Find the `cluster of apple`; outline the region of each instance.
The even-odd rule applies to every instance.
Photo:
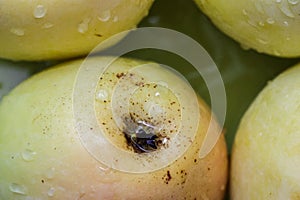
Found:
[[[224,135],[221,135],[211,151],[203,158],[198,155],[209,128],[216,133],[222,131],[210,110],[182,77],[156,63],[132,59],[94,56],[65,62],[33,76],[14,89],[8,96],[4,97],[0,105],[0,200],[75,199],[208,199],[220,200],[224,198],[226,183],[230,180],[230,192],[232,200],[257,199],[300,199],[300,122],[300,66],[296,66],[286,71],[273,81],[260,93],[243,118],[236,136],[231,159],[230,178],[228,174],[228,159]],[[64,59],[86,56],[95,46],[115,34],[135,27],[148,12],[154,0],[134,0],[18,1],[0,1],[0,57],[5,59],[34,61]],[[272,1],[246,0],[241,2],[214,0],[194,0],[200,9],[224,32],[248,48],[252,48],[260,52],[283,57],[300,57],[300,21],[298,0],[276,0]],[[83,74],[93,75],[94,69],[103,69],[103,73],[92,82],[91,77]],[[118,42],[120,38],[103,46],[105,48]]]

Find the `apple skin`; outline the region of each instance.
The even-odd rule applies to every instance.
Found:
[[[300,4],[296,1],[283,0],[279,1],[269,1],[265,0],[261,1],[244,0],[237,3],[233,0],[226,1],[220,0],[194,0],[201,9],[219,29],[242,45],[242,47],[247,49],[251,48],[259,52],[281,57],[296,57],[300,56],[300,49],[299,45],[300,41],[299,33],[300,29],[300,19],[299,14],[300,8]]]
[[[9,1],[0,1],[0,58],[15,60],[25,60],[29,61],[63,59],[76,57],[88,54],[96,45],[113,35],[129,29],[135,28],[141,19],[146,16],[154,0],[134,0],[130,1],[122,0],[55,0],[39,2],[37,1],[18,1],[13,0]]]
[[[300,136],[300,122],[300,93],[299,89],[300,81],[300,66],[299,64],[284,72],[266,86],[252,104],[242,119],[234,142],[232,155],[231,168],[231,197],[233,200],[246,199],[290,199],[295,200],[300,198]]]
[[[208,199],[219,200],[223,199],[227,178],[227,156],[225,140],[222,134],[211,152],[205,158],[199,159],[199,151],[210,122],[211,112],[200,98],[198,100],[201,117],[195,139],[187,151],[173,163],[156,171],[148,173],[131,173],[110,169],[95,159],[83,146],[74,126],[74,119],[72,101],[73,86],[80,66],[84,60],[78,60],[63,64],[34,76],[20,85],[4,98],[0,106],[0,199],[141,199]],[[117,60],[114,65],[122,69],[149,62],[122,58]],[[87,65],[100,64],[107,58],[99,57],[87,59]],[[213,121],[213,130],[218,131],[221,130],[216,121]]]

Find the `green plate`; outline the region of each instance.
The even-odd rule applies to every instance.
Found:
[[[176,30],[189,36],[200,43],[206,49],[217,65],[222,76],[225,86],[227,98],[227,111],[224,129],[228,146],[229,153],[230,153],[235,134],[240,120],[246,110],[253,100],[266,84],[280,73],[286,69],[299,61],[299,59],[288,59],[278,58],[258,53],[251,50],[245,50],[237,43],[225,35],[216,28],[205,15],[202,14],[193,1],[181,0],[156,0],[148,16],[140,23],[139,27],[162,27]],[[184,67],[182,72],[199,94],[209,103],[210,101],[207,89],[201,77],[196,72],[192,71],[187,62],[172,53],[149,49],[147,50],[142,50],[130,53],[129,56],[162,62],[163,63],[176,68]],[[53,63],[44,62],[40,63],[15,62],[0,60],[0,98],[7,93],[17,84],[31,75],[43,69],[52,65]]]

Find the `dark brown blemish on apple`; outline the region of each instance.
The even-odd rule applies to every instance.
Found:
[[[161,178],[163,179],[165,184],[169,184],[170,180],[171,182],[172,177],[170,172],[168,169],[167,173]]]
[[[148,122],[144,120],[137,120],[135,116],[138,116],[132,112],[128,117],[124,117],[123,121],[125,125],[125,127],[122,131],[126,140],[128,147],[132,149],[136,153],[149,153],[157,150],[163,147],[167,148],[167,142],[169,139],[167,136],[163,135],[155,130],[155,126]]]

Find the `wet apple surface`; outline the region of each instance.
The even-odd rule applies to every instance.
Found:
[[[246,50],[237,43],[219,31],[192,1],[172,0],[156,0],[151,9],[149,14],[138,26],[156,26],[170,28],[186,34],[198,41],[209,53],[217,65],[223,78],[226,89],[227,99],[227,114],[224,128],[228,149],[228,153],[230,154],[234,136],[241,118],[245,111],[253,100],[264,86],[277,75],[285,69],[299,61],[299,59],[283,59],[261,54],[251,50]],[[188,67],[189,63],[167,52],[148,50],[140,52],[134,52],[129,55],[132,57],[155,61],[164,63],[177,69],[182,69],[182,65],[186,67],[181,72],[189,81],[197,93],[209,104],[210,99],[201,77]],[[7,94],[10,89],[27,76],[54,64],[52,63],[24,63],[17,62],[1,61],[0,66],[0,82],[2,83],[1,96]],[[106,173],[111,175],[109,179],[102,179],[103,182],[119,179],[111,171],[104,168],[101,172]],[[159,179],[163,177],[166,182],[173,179],[173,171],[168,172],[166,170]],[[55,169],[45,167],[45,177],[53,177],[55,174]],[[23,155],[27,159],[36,154],[29,149],[29,151],[24,151]],[[25,189],[16,184],[12,184],[11,189],[20,190]],[[54,192],[54,188],[48,187],[50,195]],[[185,171],[179,171],[178,173],[185,177]],[[49,151],[55,148],[54,144]],[[8,69],[15,72],[7,72]],[[63,144],[63,140],[58,143]],[[37,182],[42,183],[42,179]]]
[[[29,61],[63,59],[76,57],[86,55],[99,43],[113,35],[119,32],[136,27],[142,18],[146,16],[154,0],[135,0],[131,1],[117,0],[92,0],[84,1],[80,0],[72,1],[48,1],[44,2],[34,1],[11,1],[4,1],[0,2],[1,13],[0,20],[1,25],[0,32],[0,58],[15,60],[25,60]],[[112,44],[118,42],[114,41]]]
[[[81,117],[86,115],[85,108],[94,102],[85,102],[75,94],[81,94],[73,91],[78,72],[83,60],[67,62],[32,77],[17,87],[7,96],[3,99],[0,108],[0,168],[1,172],[0,187],[0,198],[5,199],[45,199],[49,198],[58,199],[170,199],[178,198],[195,199],[206,198],[220,200],[224,196],[227,179],[227,154],[224,136],[221,136],[211,152],[204,158],[200,158],[199,152],[210,125],[215,132],[222,131],[215,120],[211,121],[211,114],[208,108],[187,83],[171,71],[153,63],[122,58],[115,61],[99,79],[94,99],[95,105],[93,114],[87,115],[90,120],[96,115],[97,124],[95,125]],[[103,57],[95,57],[84,60],[85,66],[101,66],[107,58]],[[119,92],[119,88],[125,88],[131,93]],[[129,148],[124,133],[129,137],[131,142]],[[156,78],[160,81],[163,76],[165,82],[153,82]]]
[[[298,0],[259,1],[244,1],[237,4],[233,1],[224,1],[216,0],[212,1],[202,0],[195,0],[204,13],[212,20],[214,24],[231,37],[238,41],[245,48],[251,48],[257,50],[258,52],[265,53],[275,56],[286,57],[300,57],[299,41],[298,32],[299,32],[300,16],[299,18],[300,5]]]
[[[299,146],[300,142],[299,138],[300,100],[299,86],[300,68],[299,64],[285,71],[268,84],[261,92],[249,108],[244,116],[238,129],[232,153],[231,172],[231,196],[233,200],[238,199],[299,199],[300,195],[299,172],[300,155]]]

